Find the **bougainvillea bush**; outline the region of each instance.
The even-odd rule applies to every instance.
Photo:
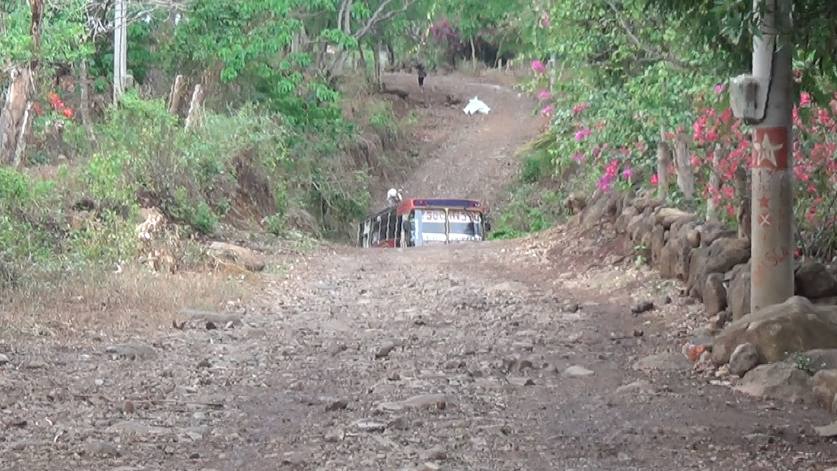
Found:
[[[555,57],[555,70],[541,60],[545,51],[538,50],[531,56],[531,79],[524,87],[538,102],[537,112],[549,119],[547,145],[556,175],[573,168],[573,186],[592,192],[649,189],[661,184],[657,171],[657,145],[661,140],[686,142],[690,167],[696,178],[695,201],[689,202],[690,208],[702,212],[711,201],[721,221],[735,225],[736,206],[743,195],[736,195],[736,175],[739,170],[750,171],[752,129],[732,116],[726,84],[729,78],[749,69],[750,34],[744,25],[723,32],[736,38],[697,34],[692,19],[660,7],[661,2],[639,0],[624,2],[594,0],[582,11],[571,7],[569,0],[558,0],[549,11],[549,21],[536,24],[544,48]],[[800,58],[794,65],[797,97],[793,113],[795,213],[799,254],[831,259],[837,251],[837,79],[815,51],[809,54],[810,44],[799,40]],[[668,179],[670,204],[684,204],[673,176]],[[721,185],[713,189],[709,183],[714,174]],[[672,165],[666,174],[675,174]]]

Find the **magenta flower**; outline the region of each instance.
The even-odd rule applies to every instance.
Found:
[[[719,95],[723,93],[726,89],[726,84],[722,83],[721,83],[714,85],[714,91],[716,95]]]
[[[650,184],[653,186],[657,186],[659,182],[659,178],[657,174],[653,174],[650,178]]]
[[[625,180],[629,181],[633,178],[633,173],[632,168],[628,166],[624,170],[623,168],[622,176]]]
[[[539,91],[537,95],[538,100],[543,101],[544,101],[548,100],[552,98],[552,95],[548,90],[544,89],[540,91]]]
[[[541,74],[546,72],[546,68],[542,61],[536,59],[531,62],[531,67],[533,71],[537,73],[541,73]]]
[[[600,191],[605,192],[609,191],[613,180],[612,176],[605,174],[599,179],[597,183],[597,187]]]
[[[541,114],[544,116],[549,117],[553,115],[554,111],[554,106],[550,104],[546,106],[541,110]]]
[[[591,135],[592,131],[591,130],[587,128],[583,128],[575,133],[575,139],[578,143],[582,141]]]

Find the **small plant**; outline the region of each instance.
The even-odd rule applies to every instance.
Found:
[[[801,370],[805,372],[810,375],[816,374],[816,369],[813,363],[813,359],[809,356],[799,352],[795,352],[792,356],[793,362],[796,368]]]
[[[635,262],[635,266],[638,267],[645,265],[649,263],[648,256],[649,248],[644,244],[637,244],[633,249],[636,255]]]
[[[265,223],[265,227],[269,233],[279,236],[283,231],[285,227],[285,221],[283,215],[277,213],[266,218]]]

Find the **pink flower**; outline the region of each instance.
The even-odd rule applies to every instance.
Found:
[[[543,28],[547,28],[551,25],[549,14],[546,12],[544,12],[541,18],[540,23],[541,27]]]
[[[713,142],[717,141],[718,138],[718,134],[716,130],[712,129],[707,132],[705,137],[708,142]]]
[[[733,116],[733,113],[731,108],[726,108],[722,113],[719,118],[721,123],[726,125],[730,122]]]
[[[723,93],[726,89],[726,84],[722,83],[721,83],[714,85],[714,91],[716,95],[719,95]]]
[[[659,183],[659,178],[657,174],[655,172],[650,178],[650,184],[653,186],[657,186]]]
[[[552,95],[548,90],[544,89],[540,91],[539,91],[537,95],[538,100],[543,101],[549,100],[552,96]]]
[[[631,167],[627,167],[623,170],[622,175],[625,180],[629,181],[631,180],[633,176],[633,172]]]
[[[800,106],[803,107],[808,107],[810,106],[812,101],[809,93],[804,91],[800,93]]]
[[[587,128],[583,128],[575,133],[575,141],[580,142],[589,137],[592,132],[591,130]]]
[[[735,217],[736,212],[734,206],[731,204],[727,204],[725,208],[728,216],[729,218]]]
[[[546,68],[542,61],[536,59],[531,62],[531,67],[533,71],[537,73],[541,73],[541,74],[546,72]]]
[[[576,152],[573,156],[573,160],[578,163],[580,164],[581,163],[585,160],[585,158],[584,154],[580,152]]]
[[[589,103],[585,102],[581,102],[583,103],[576,104],[572,109],[573,114],[577,115],[582,112],[588,108],[589,108]]]
[[[613,181],[613,177],[607,174],[606,174],[601,177],[597,183],[597,187],[600,191],[604,192],[609,191]]]
[[[701,164],[701,162],[699,158],[696,154],[693,154],[690,158],[690,163],[694,168],[698,168]]]
[[[541,114],[544,116],[549,117],[553,115],[554,111],[554,106],[550,104],[546,106],[541,110]]]

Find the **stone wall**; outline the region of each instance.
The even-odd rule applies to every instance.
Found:
[[[633,197],[611,193],[597,195],[575,215],[574,222],[586,228],[598,226],[607,230],[611,228],[631,240],[648,262],[664,277],[678,279],[684,283],[688,294],[702,301],[708,319],[719,334],[709,342],[707,360],[725,374],[740,378],[738,390],[758,397],[817,402],[837,414],[837,264],[828,265],[814,261],[797,262],[795,270],[795,296],[781,304],[767,307],[754,313],[750,313],[750,241],[738,237],[738,233],[717,223],[704,222],[697,215],[664,205],[661,200],[648,196]]]
[[[648,196],[631,197],[615,193],[598,194],[576,216],[576,223],[591,227],[607,222],[611,222],[617,232],[628,237],[649,262],[663,277],[679,279],[685,283],[689,294],[704,303],[708,318],[717,317],[722,325],[725,320],[738,320],[750,312],[750,242],[737,237],[737,232],[717,223],[704,222],[697,215],[675,208],[665,206],[661,200]],[[827,266],[814,260],[796,264],[796,294],[808,298],[815,304],[837,304],[837,265]]]

